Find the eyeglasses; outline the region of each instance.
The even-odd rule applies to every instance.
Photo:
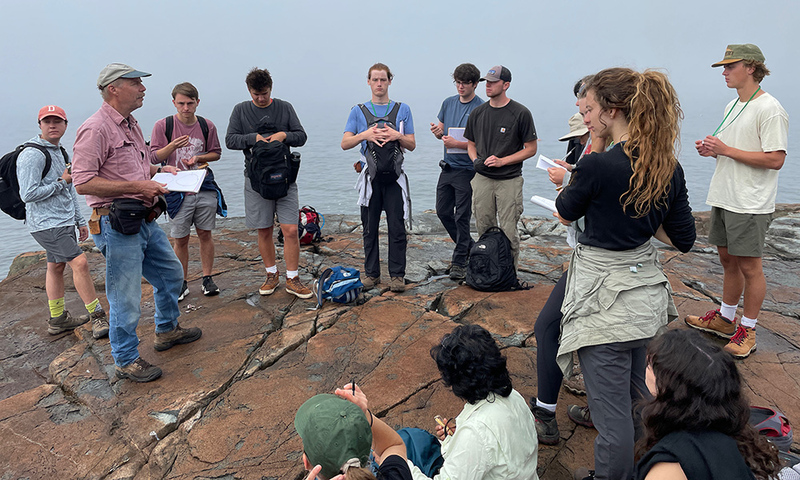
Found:
[[[454,85],[459,86],[470,86],[474,84],[474,82],[468,82],[458,81],[454,80],[453,83]]]

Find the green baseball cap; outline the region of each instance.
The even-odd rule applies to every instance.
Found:
[[[364,467],[368,461],[372,440],[371,428],[364,414],[358,406],[333,394],[319,394],[309,399],[298,409],[294,422],[295,427],[303,442],[303,449],[311,465],[322,465],[321,474],[326,478],[331,478],[340,473],[343,465],[353,460],[357,460]]]
[[[764,62],[765,58],[759,47],[753,44],[729,44],[726,49],[723,60],[713,64],[712,67],[716,67],[744,60],[751,60]]]

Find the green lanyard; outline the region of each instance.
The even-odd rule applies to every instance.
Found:
[[[735,107],[736,103],[733,104],[731,108],[728,112],[723,120],[720,124],[715,131],[712,136],[717,136],[717,134],[726,129],[738,118],[750,102],[760,90],[760,85],[758,88],[751,96],[742,108],[737,114],[725,128],[721,128],[724,123]]]
[[[378,116],[377,115],[374,103],[370,101],[372,108],[373,115],[377,118],[382,118],[386,117],[389,113],[391,105],[391,100],[390,100],[386,107],[386,111],[384,115],[380,117]]]

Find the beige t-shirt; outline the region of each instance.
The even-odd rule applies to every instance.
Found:
[[[774,212],[778,178],[778,170],[752,167],[726,156],[718,155],[706,202],[709,206],[722,208],[736,213],[765,214]],[[724,114],[733,109],[716,136],[727,145],[741,150],[758,152],[787,151],[788,143],[788,115],[779,102],[767,92],[751,101],[740,115],[738,115],[746,103],[737,99],[729,103],[725,110]]]

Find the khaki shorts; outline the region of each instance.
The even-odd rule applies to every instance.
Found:
[[[716,207],[712,207],[708,242],[719,247],[727,247],[729,255],[745,257],[762,257],[764,248],[766,234],[774,214],[740,214]]]

